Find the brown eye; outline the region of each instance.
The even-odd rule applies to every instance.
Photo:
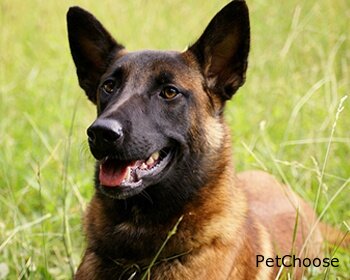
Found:
[[[160,94],[161,97],[168,100],[174,99],[179,93],[179,91],[174,87],[168,86],[170,87],[167,87],[163,88]]]
[[[108,94],[112,94],[114,91],[115,86],[115,82],[112,80],[108,80],[104,82],[102,86],[103,91],[107,93]]]

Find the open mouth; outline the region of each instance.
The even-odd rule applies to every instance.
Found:
[[[109,189],[113,188],[120,191],[136,190],[145,185],[144,182],[150,180],[155,181],[166,167],[169,165],[172,157],[172,153],[170,149],[166,148],[155,152],[145,160],[138,160],[122,161],[109,156],[100,162],[99,169],[99,181],[101,186]]]

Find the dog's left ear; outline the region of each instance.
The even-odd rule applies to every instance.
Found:
[[[244,84],[248,60],[248,56],[250,44],[250,36],[249,15],[247,6],[245,1],[237,0],[229,3],[220,11],[216,15],[211,21],[200,38],[186,51],[192,53],[196,58],[206,79],[208,87],[216,94],[218,95],[223,102],[231,98],[238,88]]]

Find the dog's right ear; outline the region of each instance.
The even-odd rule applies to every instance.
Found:
[[[75,63],[80,86],[84,89],[89,99],[96,104],[96,94],[98,85],[102,74],[105,72],[111,61],[124,47],[116,42],[108,32],[94,16],[80,7],[71,7],[67,14],[67,25],[70,48],[73,59]]]

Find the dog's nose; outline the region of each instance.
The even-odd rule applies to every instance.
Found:
[[[97,119],[87,130],[88,139],[91,144],[104,146],[105,145],[111,145],[116,144],[121,141],[121,139],[124,137],[122,127],[118,121],[111,119]]]

